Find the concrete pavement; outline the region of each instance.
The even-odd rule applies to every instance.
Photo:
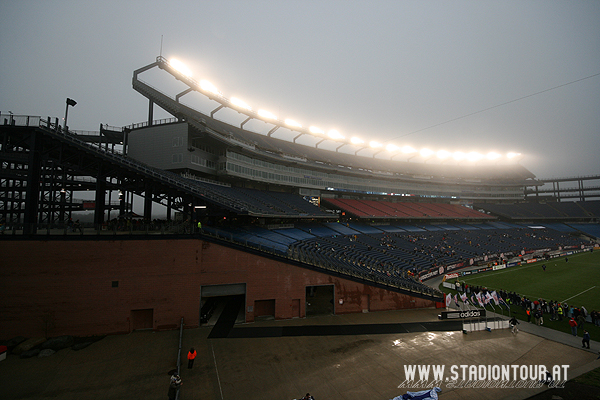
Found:
[[[520,324],[521,332],[515,336],[507,330],[496,330],[464,334],[458,331],[437,332],[423,331],[388,334],[270,337],[207,339],[212,327],[183,330],[182,388],[180,394],[181,400],[200,399],[289,400],[300,397],[309,391],[318,400],[389,399],[419,387],[398,387],[406,379],[404,365],[444,365],[447,372],[453,365],[562,365],[569,365],[568,379],[599,366],[596,353],[600,344],[592,342],[592,352],[581,349],[570,335],[533,325]],[[166,399],[169,380],[168,371],[175,367],[179,336],[179,331],[157,332],[142,331],[124,335],[109,336],[80,351],[62,350],[47,358],[20,359],[12,355],[0,363],[0,399],[80,399],[84,398],[113,399]],[[261,321],[242,326],[264,327],[285,326],[416,323],[437,321],[438,310],[428,309],[344,315],[332,315],[281,321]],[[440,399],[524,399],[544,389],[451,388],[444,382]],[[185,355],[190,347],[196,347],[198,354],[193,370],[188,370]]]

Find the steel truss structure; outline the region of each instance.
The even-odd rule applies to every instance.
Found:
[[[167,214],[170,218],[172,210],[182,211],[193,225],[195,206],[207,205],[207,201],[197,189],[181,180],[110,150],[107,145],[123,139],[117,135],[106,136],[105,147],[97,138],[98,146],[92,145],[71,132],[60,127],[57,119],[10,115],[0,117],[3,122],[0,126],[0,161],[2,168],[0,175],[0,220],[10,224],[23,224],[23,234],[35,233],[41,225],[63,224],[71,215],[72,211],[83,210],[83,203],[74,199],[74,192],[90,190],[94,193],[94,223],[97,230],[104,221],[104,211],[116,208],[123,214],[131,210],[128,200],[134,194],[144,198],[144,218],[150,221],[153,202],[167,206]],[[119,191],[122,195],[118,202],[114,203],[105,198],[113,191]]]

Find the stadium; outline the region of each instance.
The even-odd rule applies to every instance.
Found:
[[[438,287],[441,278],[464,270],[481,272],[552,257],[572,256],[597,249],[600,238],[600,175],[541,180],[519,163],[519,154],[451,154],[432,149],[416,149],[392,143],[383,144],[278,118],[265,110],[256,111],[239,99],[226,97],[207,81],[196,81],[182,63],[159,56],[156,61],[133,71],[132,86],[148,103],[148,121],[120,127],[101,124],[98,133],[73,130],[67,126],[68,111],[78,103],[67,98],[65,119],[7,114],[0,115],[2,173],[0,205],[3,295],[0,328],[3,338],[128,334],[138,330],[169,331],[210,326],[211,338],[235,337],[242,324],[346,315],[350,318],[373,312],[408,312],[446,307],[444,294]],[[173,117],[154,120],[155,106]],[[93,214],[93,222],[78,222],[84,212]]]

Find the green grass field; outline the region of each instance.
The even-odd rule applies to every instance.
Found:
[[[585,306],[589,313],[593,310],[600,311],[600,252],[596,251],[592,253],[587,252],[569,256],[567,263],[564,257],[553,259],[543,262],[538,262],[491,272],[462,277],[458,279],[469,284],[486,287],[491,290],[503,290],[520,294],[525,296],[532,300],[540,298],[562,302],[578,307]],[[549,321],[549,318],[544,318],[544,326],[570,333],[570,329],[566,321]],[[600,340],[600,327],[594,327],[587,323],[585,328],[589,330],[593,340]],[[517,318],[527,320],[521,307],[512,306],[511,311]],[[448,292],[448,289],[440,286],[441,291]],[[542,263],[547,265],[546,272],[542,268]],[[578,332],[578,337],[583,333]]]
[[[587,252],[574,255],[568,257],[569,261],[565,262],[565,258],[558,258],[543,262],[538,262],[524,265],[460,278],[460,280],[472,285],[483,286],[494,289],[502,289],[523,295],[532,300],[540,298],[562,302],[566,301],[570,305],[578,307],[585,306],[588,311],[600,310],[600,252],[596,251],[592,253]],[[542,263],[547,266],[546,271],[542,270]]]

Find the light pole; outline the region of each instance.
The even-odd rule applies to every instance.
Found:
[[[66,133],[67,129],[67,123],[68,111],[68,107],[71,106],[73,107],[76,106],[77,102],[75,100],[68,98],[66,100],[66,108],[64,122],[64,130]]]

